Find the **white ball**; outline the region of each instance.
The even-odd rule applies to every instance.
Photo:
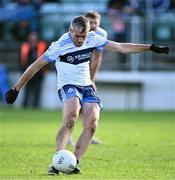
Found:
[[[61,150],[57,152],[53,155],[52,162],[52,164],[56,170],[57,169],[60,173],[61,172],[68,174],[76,167],[77,161],[75,155],[71,152],[67,150]]]

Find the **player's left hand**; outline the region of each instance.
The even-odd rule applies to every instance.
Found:
[[[156,52],[157,53],[161,53],[168,54],[169,52],[169,48],[166,46],[158,46],[153,44],[150,46],[150,50]]]

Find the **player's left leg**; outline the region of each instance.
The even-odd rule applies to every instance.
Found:
[[[85,102],[87,103],[83,103],[82,108],[82,112],[81,110],[82,115],[83,125],[83,131],[78,140],[76,146],[75,153],[75,155],[79,161],[83,155],[86,151],[91,141],[96,129],[98,125],[98,122],[100,114],[100,109],[98,103],[89,103]]]

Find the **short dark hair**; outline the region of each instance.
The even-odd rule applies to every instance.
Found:
[[[72,27],[72,28],[76,26],[77,27],[81,29],[81,33],[82,33],[89,30],[90,28],[89,22],[87,18],[85,16],[81,15],[79,16],[74,17],[74,18],[71,23],[70,27]]]
[[[96,11],[88,11],[85,15],[85,17],[95,19],[99,19],[100,20],[101,19],[101,15]]]

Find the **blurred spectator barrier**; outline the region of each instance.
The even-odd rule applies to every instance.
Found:
[[[175,49],[174,51],[175,43],[175,25],[174,21],[175,17],[175,14],[172,10],[171,12],[149,13],[144,16],[134,15],[125,17],[127,34],[127,42],[140,43],[153,43],[161,45],[167,45],[170,47],[170,51],[169,55],[161,55],[150,52],[146,53],[129,55],[119,56],[119,54],[106,51],[104,52],[103,61],[102,65],[100,70],[104,71],[108,70],[109,71],[165,71],[175,71]],[[70,1],[66,0],[59,3],[46,3],[42,5],[40,10],[41,20],[41,25],[40,23],[41,30],[40,34],[43,40],[47,40],[49,44],[51,41],[56,40],[64,33],[68,30],[70,21],[74,15],[82,14],[86,11],[90,9],[94,10],[98,10],[102,15],[102,22],[101,26],[107,30],[110,39],[112,39],[113,30],[108,17],[106,13],[106,0],[100,2],[100,5],[96,6],[100,1],[96,0],[88,4],[87,0],[83,1]],[[18,44],[15,47],[15,43],[19,43],[19,42],[10,35],[10,27],[12,27],[7,25],[11,23],[18,17],[18,19],[29,18],[33,16],[26,8],[26,16],[18,16],[17,14],[25,10],[21,9],[18,10],[10,11],[4,15],[0,17],[2,21],[2,17],[6,19],[5,23],[4,32],[1,28],[0,33],[1,33],[0,40],[0,62],[5,63],[8,65],[9,70],[17,70],[18,54]],[[13,52],[13,60],[12,62],[10,52]],[[8,55],[3,53],[9,51]],[[13,47],[8,43],[13,43]],[[22,31],[20,34],[25,33],[26,33]],[[7,46],[3,46],[4,43]],[[14,17],[14,12],[16,14]]]
[[[0,101],[1,101],[5,104],[6,103],[5,98],[5,93],[9,88],[8,74],[6,66],[4,64],[0,64]]]

